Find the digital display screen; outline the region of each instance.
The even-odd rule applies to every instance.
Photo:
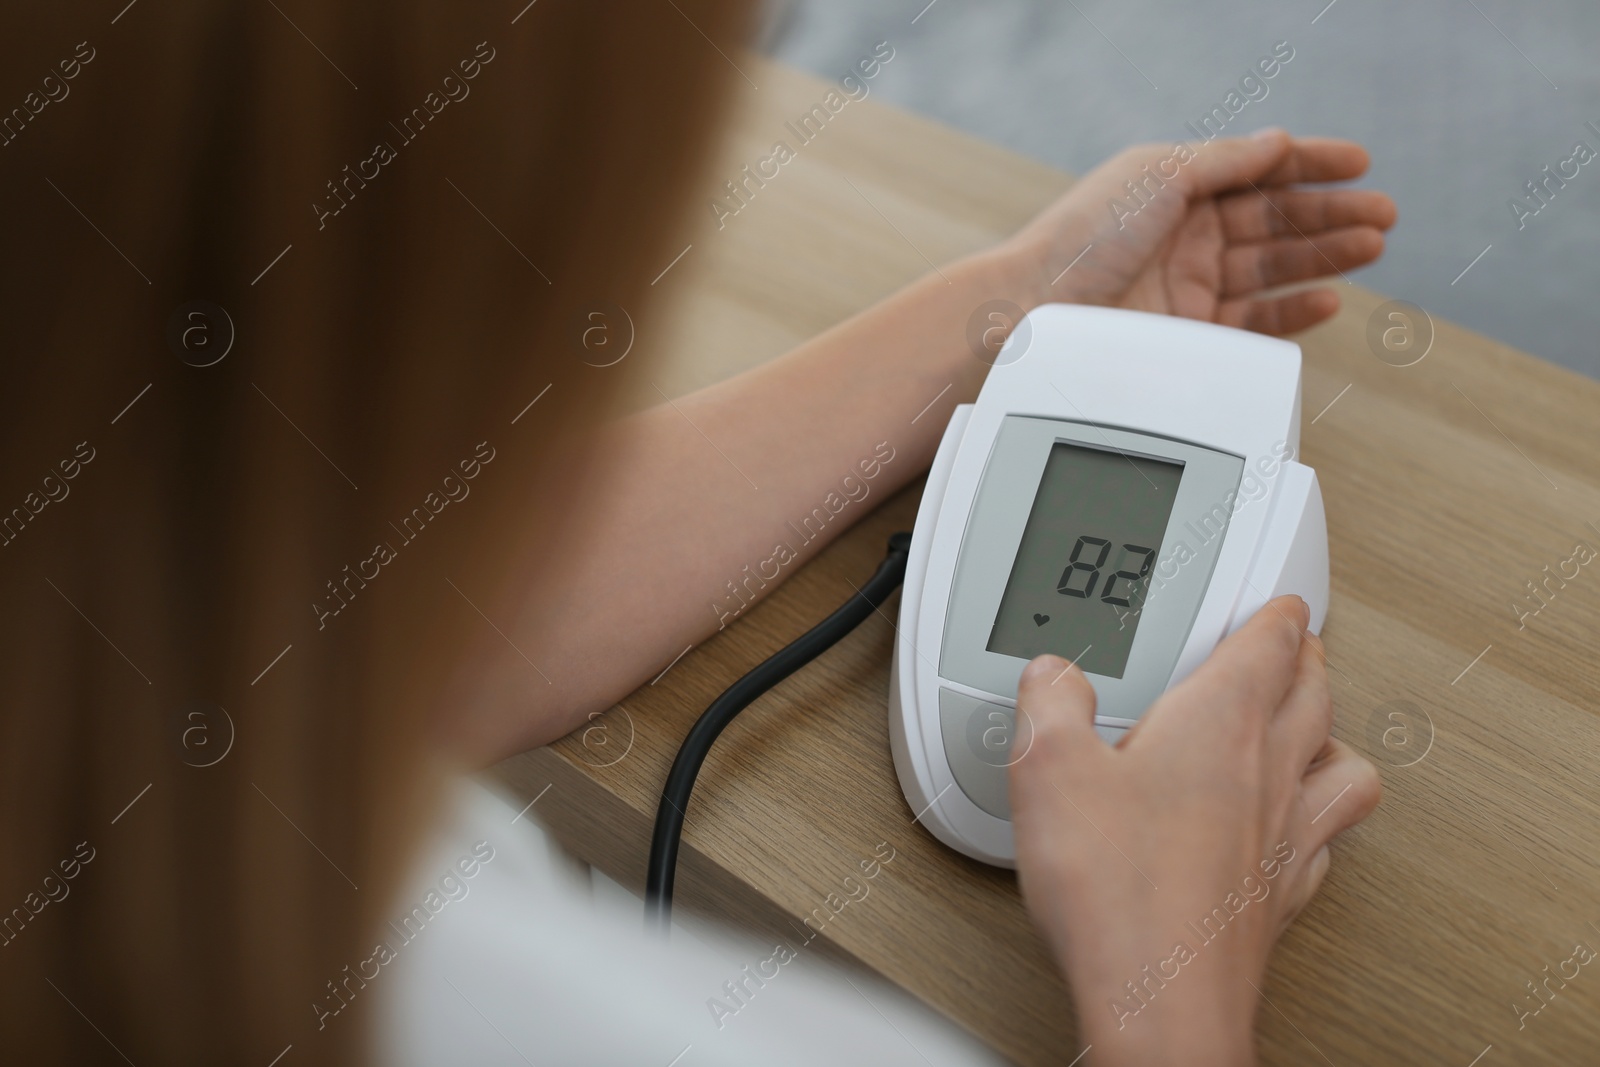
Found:
[[[1122,679],[1183,472],[1183,464],[1057,441],[1050,451],[986,647],[992,652],[1025,659],[1049,652],[1075,662],[1088,673]]]

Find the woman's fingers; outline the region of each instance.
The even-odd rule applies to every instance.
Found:
[[[1139,738],[1128,738],[1126,745],[1175,731],[1187,733],[1197,729],[1226,746],[1236,744],[1243,735],[1260,736],[1294,681],[1299,647],[1310,613],[1305,601],[1296,596],[1282,596],[1269,602],[1238,630],[1224,639],[1196,672],[1152,706],[1143,718]],[[1203,718],[1196,718],[1196,708],[1204,708]]]
[[[1222,297],[1244,296],[1261,290],[1343,272],[1376,260],[1383,253],[1384,235],[1377,228],[1363,225],[1325,231],[1309,237],[1299,235],[1226,248],[1223,257]]]
[[[1310,858],[1303,879],[1289,883],[1289,897],[1282,904],[1283,911],[1278,931],[1279,937],[1289,927],[1319,890],[1331,865],[1331,855],[1329,846],[1323,844]]]
[[[1321,288],[1300,291],[1269,299],[1239,298],[1224,301],[1218,306],[1216,321],[1221,324],[1274,336],[1288,335],[1310,327],[1335,315],[1340,307],[1340,297],[1332,289]]]
[[[1193,157],[1180,168],[1190,196],[1215,196],[1230,192],[1309,182],[1343,181],[1359,177],[1367,169],[1369,158],[1365,150],[1355,142],[1331,138],[1293,138],[1282,130],[1268,128],[1248,137],[1220,138],[1192,148]]]
[[[1392,227],[1397,217],[1397,207],[1389,196],[1376,190],[1356,189],[1319,189],[1264,187],[1226,195],[1217,199],[1227,240],[1233,244],[1257,242],[1290,235],[1307,236],[1330,230],[1353,226],[1372,226],[1384,231]]]
[[[1329,840],[1369,816],[1381,799],[1381,784],[1376,768],[1342,742],[1330,738],[1301,781],[1301,799],[1304,803],[1305,824],[1294,829],[1293,844],[1297,851],[1310,857],[1302,877],[1288,884],[1289,896],[1283,903],[1282,928],[1287,928],[1321,887],[1331,862]]]
[[[1309,182],[1343,181],[1357,178],[1367,170],[1370,156],[1359,143],[1335,138],[1305,137],[1293,139],[1289,151],[1256,185],[1263,187]]]
[[[1302,780],[1301,787],[1308,823],[1302,834],[1308,849],[1319,848],[1335,836],[1366,818],[1380,802],[1382,794],[1381,779],[1373,765],[1343,742],[1330,738],[1325,756],[1315,761]]]
[[[1307,635],[1300,648],[1294,680],[1282,703],[1276,711],[1268,728],[1270,761],[1275,780],[1285,790],[1277,795],[1292,796],[1287,787],[1298,787],[1312,762],[1327,746],[1333,719],[1325,663],[1320,641],[1313,635]]]
[[[1045,655],[1031,661],[1019,678],[1017,719],[1013,735],[1011,764],[1018,772],[1012,776],[1033,777],[1025,772],[1037,769],[1046,779],[1056,771],[1067,767],[1083,753],[1102,751],[1105,747],[1092,727],[1097,702],[1095,691],[1081,670],[1057,656]]]
[[[1297,142],[1281,129],[1268,128],[1246,137],[1221,138],[1191,148],[1192,156],[1181,167],[1178,178],[1190,198],[1214,196],[1236,189],[1248,189],[1251,184],[1259,185],[1288,164]]]

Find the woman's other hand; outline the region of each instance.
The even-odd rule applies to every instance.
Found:
[[[1169,314],[1277,335],[1300,331],[1333,315],[1340,305],[1336,291],[1323,287],[1273,295],[1275,288],[1342,273],[1378,259],[1396,215],[1395,203],[1381,191],[1323,187],[1359,177],[1368,167],[1368,153],[1354,142],[1324,138],[1295,138],[1275,128],[1247,137],[1221,138],[1195,146],[1150,144],[1132,147],[1099,165],[999,250],[1019,268],[1025,308],[1048,302],[1084,303]]]
[[[1332,714],[1321,643],[1305,632],[1309,609],[1293,596],[1272,600],[1189,677],[1160,698],[1114,749],[1093,728],[1096,695],[1080,670],[1051,655],[1033,660],[1020,679],[1018,743],[1029,746],[1009,772],[1020,881],[1030,911],[1050,941],[1073,989],[1084,1040],[1095,1047],[1090,1061],[1105,1064],[1237,1064],[1253,1062],[1253,1022],[1262,979],[1273,944],[1319,887],[1329,865],[1328,841],[1369,814],[1381,798],[1378,774],[1369,763],[1330,735]]]

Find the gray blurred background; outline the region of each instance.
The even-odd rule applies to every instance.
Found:
[[[1399,203],[1400,217],[1381,263],[1353,274],[1354,281],[1591,376],[1600,378],[1600,302],[1594,266],[1600,232],[1600,157],[1539,204],[1523,187],[1572,155],[1579,140],[1600,152],[1600,86],[1600,4],[1555,0],[1535,5],[1508,0],[1333,0],[1187,0],[933,0],[770,0],[763,46],[770,55],[834,80],[878,40],[890,41],[896,56],[873,84],[873,96],[1080,175],[1128,143],[1186,137],[1185,121],[1198,122],[1277,41],[1289,41],[1295,56],[1268,84],[1268,96],[1246,106],[1227,132],[1277,124],[1295,133],[1344,136],[1366,144],[1374,163],[1362,184],[1387,190]],[[1519,224],[1507,202],[1514,196],[1541,210]]]

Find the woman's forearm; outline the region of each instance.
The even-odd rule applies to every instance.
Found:
[[[850,525],[928,468],[952,406],[974,397],[988,368],[966,342],[968,318],[985,302],[1002,298],[1026,307],[1039,283],[1024,253],[1004,248],[954,262],[778,359],[729,380],[626,418],[602,431],[590,477],[599,480],[561,546],[561,564],[543,569],[508,637],[548,676],[548,683],[514,655],[490,670],[468,713],[469,746],[479,759],[492,759],[559,738],[651,678],[688,647],[730,623]]]

